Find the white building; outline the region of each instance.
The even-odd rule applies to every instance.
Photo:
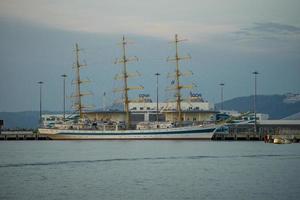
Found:
[[[285,95],[286,97],[283,101],[286,103],[296,103],[300,101],[300,94],[288,93]]]
[[[174,122],[178,121],[178,114],[176,110],[177,102],[158,102],[158,113],[157,110],[157,103],[152,101],[148,95],[140,95],[138,100],[129,102],[129,108],[131,115],[131,120],[133,124],[140,122],[156,121],[158,116],[158,121],[163,121]],[[187,101],[181,102],[182,118],[183,121],[198,122],[211,121],[215,121],[215,116],[217,112],[214,109],[214,104],[202,100],[201,95],[191,94]],[[100,121],[125,121],[126,117],[126,113],[123,111],[95,111],[91,112],[85,112],[83,115],[93,121],[97,120]],[[56,122],[62,121],[62,115],[43,115],[44,121],[44,126],[50,126]]]
[[[177,103],[175,102],[158,102],[158,112],[157,111],[157,103],[152,101],[149,96],[150,95],[140,94],[139,99],[135,101],[131,101],[129,104],[129,109],[132,115],[133,121],[155,121],[158,113],[159,120],[160,121],[178,121],[178,115],[176,111]],[[200,94],[196,94],[190,93],[190,97],[185,101],[181,101],[181,106],[183,121],[213,121],[215,118],[214,104],[203,100]]]
[[[181,110],[186,111],[213,111],[214,109],[214,104],[212,103],[203,101],[203,100],[200,95],[193,94],[196,96],[190,96],[188,100],[186,101],[181,102]],[[129,110],[132,112],[150,112],[157,111],[157,103],[152,101],[149,97],[149,95],[140,95],[138,100],[134,102],[130,102],[129,105]],[[176,109],[177,103],[175,102],[159,102],[158,104],[158,108],[159,112],[171,111],[175,111]]]
[[[256,113],[256,119],[260,121],[261,120],[267,120],[269,119],[269,115],[268,114],[260,113]],[[253,120],[255,119],[254,114],[254,113],[252,113],[246,116],[243,116],[243,119],[246,120]]]

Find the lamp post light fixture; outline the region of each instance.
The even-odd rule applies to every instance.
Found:
[[[218,84],[221,86],[221,110],[223,110],[223,89],[225,84],[223,83]]]
[[[63,77],[63,121],[65,121],[65,107],[66,103],[65,98],[66,100],[65,96],[66,98],[66,86],[65,88],[66,84],[65,85],[67,75],[65,74],[64,74],[60,76]]]
[[[159,113],[158,115],[159,110],[158,101],[158,78],[160,74],[159,73],[155,73],[157,79],[156,80],[156,94],[157,92],[156,97],[156,103],[157,101],[156,110],[156,120],[158,123],[159,119],[159,115],[158,117]]]
[[[39,100],[39,123],[41,126],[42,120],[42,86],[44,82],[42,81],[37,82],[39,85],[39,97],[40,95]]]
[[[255,81],[254,86],[254,100],[253,104],[254,118],[254,131],[255,135],[257,131],[257,126],[256,111],[256,104],[257,88],[257,76],[259,73],[258,71],[255,71],[251,73],[254,75],[254,83]]]

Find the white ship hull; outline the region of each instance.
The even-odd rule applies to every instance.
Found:
[[[58,140],[140,140],[156,140],[154,139],[161,140],[177,140],[175,139],[182,140],[209,140],[212,138],[218,127],[216,125],[211,127],[204,128],[200,127],[186,127],[163,129],[141,130],[118,130],[114,131],[92,130],[85,130],[63,129],[55,129],[39,128],[39,134],[47,136],[51,139]]]

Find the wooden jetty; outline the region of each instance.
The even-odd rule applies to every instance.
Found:
[[[233,125],[229,126],[229,133],[227,134],[215,134],[212,139],[213,140],[219,140],[252,141],[265,141],[272,142],[276,137],[283,138],[288,138],[294,142],[299,142],[300,140],[300,130],[298,126],[297,128],[289,127],[289,128],[277,126],[271,127],[273,126],[258,126],[258,127],[257,131],[254,131],[253,125]]]
[[[31,131],[2,131],[0,135],[0,140],[49,140],[51,139],[45,136],[41,135],[40,135]]]

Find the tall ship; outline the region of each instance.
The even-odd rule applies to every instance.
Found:
[[[100,120],[97,113],[94,117],[86,117],[87,113],[83,110],[88,107],[82,104],[82,97],[89,94],[81,91],[81,84],[86,82],[80,78],[80,70],[83,65],[80,63],[79,54],[80,50],[77,43],[75,47],[76,57],[76,62],[74,66],[76,74],[76,78],[74,82],[75,86],[75,94],[71,96],[75,99],[73,106],[77,114],[66,118],[57,118],[57,120],[52,120],[51,124],[43,124],[38,130],[39,134],[47,136],[51,139],[60,140],[139,140],[137,139],[146,140],[150,139],[167,140],[192,140],[211,139],[214,134],[226,131],[225,127],[221,125],[217,125],[213,123],[203,123],[199,124],[191,122],[185,118],[182,108],[183,99],[181,93],[181,89],[189,89],[193,85],[182,85],[180,79],[185,73],[180,70],[180,60],[190,59],[190,56],[180,57],[178,51],[178,43],[185,40],[179,40],[176,33],[174,42],[175,46],[175,56],[166,60],[174,62],[176,66],[172,85],[170,89],[175,91],[175,98],[173,102],[175,108],[167,112],[172,113],[172,120],[159,120],[159,112],[158,97],[157,100],[156,121],[148,122],[150,121],[135,123],[132,119],[134,109],[130,107],[130,103],[134,105],[134,101],[129,99],[129,91],[144,89],[140,86],[129,86],[128,82],[128,78],[135,75],[127,71],[128,62],[137,61],[137,57],[127,57],[126,52],[126,46],[128,43],[124,36],[122,39],[122,57],[116,60],[116,64],[122,64],[122,73],[115,77],[123,82],[123,87],[114,90],[123,93],[122,103],[124,106],[124,110],[117,113],[124,117],[123,118],[111,121],[106,121],[104,116]],[[103,111],[101,117],[112,113]]]

